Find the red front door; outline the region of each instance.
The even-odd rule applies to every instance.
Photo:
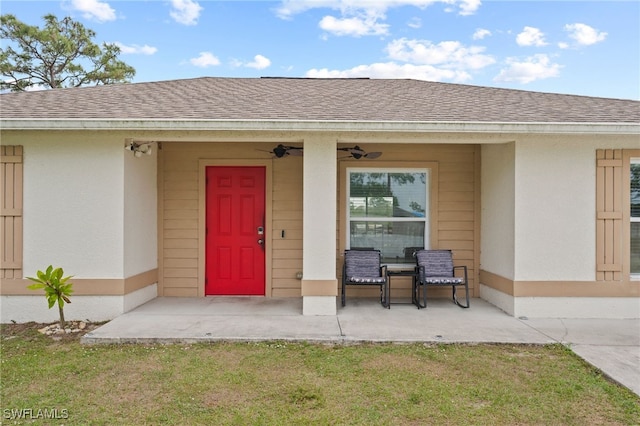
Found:
[[[206,246],[205,295],[265,295],[265,167],[228,167],[206,167],[207,186],[206,191]]]

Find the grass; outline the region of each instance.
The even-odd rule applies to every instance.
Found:
[[[640,425],[640,398],[628,390],[608,381],[564,346],[387,344],[327,345],[280,342],[198,344],[190,345],[81,345],[76,338],[55,341],[37,332],[34,327],[13,328],[3,324],[1,332],[1,403],[3,424],[30,424],[36,418],[36,424],[93,425],[125,424],[130,425],[198,425],[344,424],[357,425],[480,424],[501,425]]]

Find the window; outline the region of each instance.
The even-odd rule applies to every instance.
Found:
[[[632,158],[630,162],[630,261],[630,270],[631,274],[640,276],[640,158]]]
[[[347,168],[347,197],[348,201],[347,218],[348,222],[347,233],[347,248],[375,248],[381,251],[384,263],[394,264],[415,263],[413,252],[417,249],[428,248],[429,244],[429,192],[429,169],[391,169]]]

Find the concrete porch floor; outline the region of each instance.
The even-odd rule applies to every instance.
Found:
[[[391,309],[383,309],[377,301],[365,299],[348,299],[345,307],[338,306],[336,316],[302,316],[302,298],[226,297],[208,297],[204,298],[157,298],[113,320],[84,336],[82,342],[88,344],[111,343],[185,343],[225,341],[285,340],[345,344],[363,342],[503,343],[526,344],[562,343],[568,346],[579,356],[602,371],[605,375],[640,395],[640,320],[582,319],[521,319],[510,316],[483,300],[472,299],[470,309],[461,309],[448,300],[438,299],[430,301],[427,309],[418,309],[412,304],[392,304]]]

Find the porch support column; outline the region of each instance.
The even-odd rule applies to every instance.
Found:
[[[302,283],[303,315],[336,315],[337,286],[336,269],[336,211],[337,165],[336,154],[337,144],[336,139],[314,135],[304,140],[303,205],[303,278]]]

